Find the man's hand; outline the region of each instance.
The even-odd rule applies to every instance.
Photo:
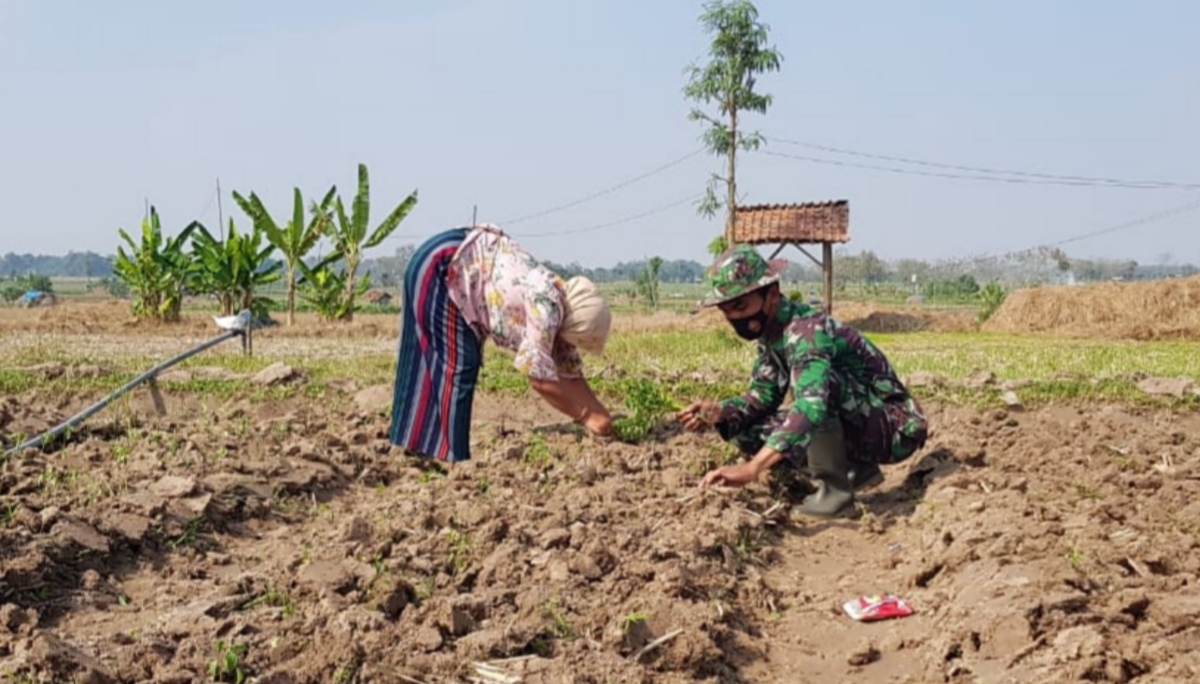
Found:
[[[694,402],[678,412],[676,418],[688,430],[697,431],[714,425],[720,417],[720,408],[715,402],[704,400]]]
[[[769,470],[783,458],[782,454],[764,445],[751,460],[733,465],[724,466],[711,471],[702,479],[699,486],[703,488],[718,484],[727,486],[740,487],[756,481],[761,473]]]
[[[732,465],[720,467],[707,473],[700,483],[700,488],[706,488],[715,485],[722,485],[736,487],[740,487],[753,482],[757,479],[760,473],[759,464],[754,461],[747,461]]]

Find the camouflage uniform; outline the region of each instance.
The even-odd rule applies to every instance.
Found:
[[[750,387],[744,394],[720,402],[720,417],[716,427],[721,437],[751,456],[765,445],[785,455],[788,463],[800,469],[807,465],[807,450],[814,430],[832,420],[841,419],[849,455],[853,460],[887,464],[903,461],[924,445],[929,427],[918,403],[912,398],[881,351],[854,330],[806,304],[781,298],[771,323],[757,343],[758,353],[753,366]],[[713,292],[701,305],[712,305],[728,301],[776,281],[777,277],[755,249],[743,244],[731,250],[708,270],[707,278]],[[792,397],[788,404],[783,401],[790,388]]]

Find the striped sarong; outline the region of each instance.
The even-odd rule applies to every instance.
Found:
[[[465,461],[470,459],[469,432],[473,394],[482,360],[480,342],[450,297],[446,279],[448,263],[470,230],[454,229],[436,235],[419,246],[406,268],[401,317],[401,331],[391,415],[390,443],[416,454],[449,462]]]

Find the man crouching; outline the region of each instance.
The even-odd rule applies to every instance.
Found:
[[[722,438],[738,447],[750,460],[709,471],[699,485],[744,486],[777,465],[803,471],[816,481],[817,491],[804,499],[799,508],[803,514],[824,518],[836,517],[852,509],[855,491],[874,486],[883,480],[879,465],[900,463],[924,446],[929,428],[918,403],[908,392],[881,351],[852,328],[803,303],[787,300],[780,291],[778,267],[767,262],[751,245],[737,245],[719,256],[704,274],[711,291],[700,306],[718,306],[740,338],[758,341],[748,392],[719,402],[697,401],[680,411],[677,419],[690,431],[714,426]],[[790,388],[793,400],[785,406],[784,399]]]

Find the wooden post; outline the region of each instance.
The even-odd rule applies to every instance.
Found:
[[[166,416],[166,411],[165,402],[160,390],[156,376],[151,376],[146,382],[151,394],[155,410],[158,416]]]
[[[831,242],[824,242],[823,247],[822,262],[823,260],[825,309],[826,315],[831,316],[832,312],[833,286],[833,247]]]

